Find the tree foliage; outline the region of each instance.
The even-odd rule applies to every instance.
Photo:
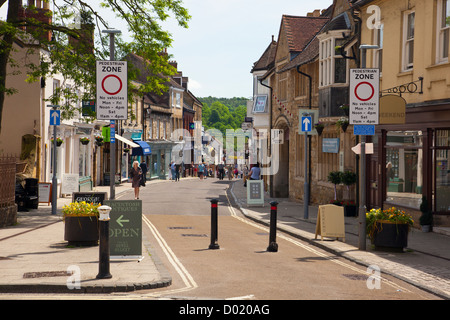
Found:
[[[242,123],[246,115],[247,111],[246,103],[247,99],[243,98],[220,98],[208,97],[206,98],[199,98],[203,105],[202,112],[202,123],[205,128],[205,130],[214,128],[220,130],[225,138],[227,128],[235,130],[241,128]]]
[[[176,70],[169,64],[169,56],[160,53],[172,46],[172,38],[170,33],[162,28],[161,23],[171,16],[176,19],[180,26],[186,28],[190,17],[181,0],[105,0],[101,1],[85,0],[42,0],[51,4],[52,14],[51,24],[36,19],[34,14],[22,15],[22,0],[0,0],[0,7],[8,5],[7,21],[0,23],[0,132],[5,95],[17,93],[14,88],[6,88],[7,66],[9,66],[13,73],[26,72],[28,76],[28,81],[36,81],[59,73],[66,79],[70,79],[70,87],[62,85],[50,99],[51,104],[57,104],[63,106],[63,114],[70,118],[80,99],[73,94],[79,89],[85,92],[83,98],[95,98],[95,60],[109,60],[109,36],[101,31],[108,29],[120,29],[119,21],[124,22],[128,29],[131,40],[127,42],[120,36],[116,36],[116,60],[123,60],[128,53],[135,52],[147,62],[147,82],[138,87],[132,87],[132,81],[138,77],[139,71],[129,67],[128,74],[130,99],[134,88],[139,93],[150,92],[163,93],[166,89],[165,84],[167,77],[174,74]],[[22,66],[12,59],[13,44],[17,39],[34,46],[27,46],[30,53],[45,52],[39,64],[28,63]],[[98,6],[113,13],[118,18],[110,22],[98,11]],[[83,39],[93,34],[95,47],[82,47]],[[39,8],[32,6],[26,7],[30,13],[39,13]],[[53,34],[50,41],[42,36],[49,31]],[[70,38],[80,40],[77,46],[70,42]],[[30,40],[30,34],[34,39]]]

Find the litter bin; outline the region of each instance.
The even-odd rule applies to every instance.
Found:
[[[39,190],[38,179],[32,178],[29,178],[25,179],[25,191],[28,197],[28,198],[25,205],[27,208],[37,209],[39,205],[39,194],[38,196]]]

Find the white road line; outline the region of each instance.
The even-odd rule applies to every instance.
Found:
[[[161,235],[156,228],[150,221],[150,220],[143,215],[143,220],[153,234],[159,245],[164,252],[169,261],[181,278],[184,283],[185,287],[183,288],[166,291],[161,293],[153,294],[149,294],[152,296],[159,296],[173,293],[177,292],[181,292],[194,289],[198,287],[198,285],[190,274],[176,256],[175,254]]]
[[[351,270],[358,273],[369,276],[374,277],[374,275],[366,271],[362,270],[344,262],[340,261],[333,256],[328,255],[298,241],[284,235],[285,234],[277,233],[277,237],[285,240],[310,252],[342,266]],[[226,195],[228,202],[228,207],[231,213],[231,216],[243,222],[258,228],[267,232],[270,232],[270,229],[261,225],[259,225],[247,219],[242,218],[237,215],[234,209],[231,205],[231,203],[227,193]],[[400,286],[389,280],[382,278],[381,277],[381,281],[390,286],[399,290],[406,292],[411,292],[405,288]],[[235,201],[242,210],[246,210],[239,204],[232,190],[234,185],[234,183],[231,188],[231,193]]]

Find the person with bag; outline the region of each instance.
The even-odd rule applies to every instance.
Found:
[[[130,175],[132,179],[132,188],[134,188],[135,196],[135,200],[139,199],[139,190],[141,182],[142,175],[142,171],[139,165],[139,163],[138,161],[134,161],[130,173]]]

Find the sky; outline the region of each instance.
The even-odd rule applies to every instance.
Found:
[[[183,76],[189,77],[189,89],[196,97],[205,97],[209,96],[230,98],[235,97],[252,98],[252,78],[250,72],[254,62],[258,60],[270,43],[273,35],[277,41],[282,15],[304,16],[316,9],[325,9],[332,4],[333,0],[227,0],[223,1],[215,0],[183,0],[183,6],[188,9],[191,18],[188,29],[181,28],[173,19],[162,24],[173,36],[173,48],[168,48],[168,52],[178,64],[178,70],[183,72]],[[112,23],[113,28],[125,31],[127,26]],[[0,17],[6,17],[5,4],[0,11]],[[110,20],[115,22],[113,16]]]

